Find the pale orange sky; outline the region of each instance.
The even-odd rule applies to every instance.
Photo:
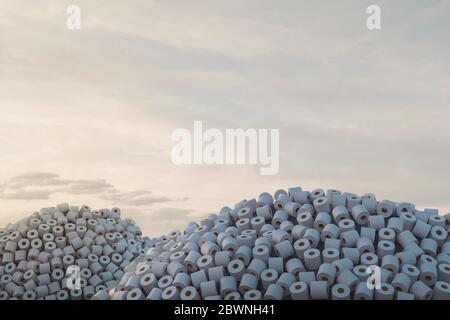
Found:
[[[0,0],[0,227],[41,208],[64,202],[75,204],[87,203],[96,208],[121,206],[126,216],[134,218],[148,235],[155,236],[167,232],[245,198],[256,197],[260,192],[300,185],[306,188],[335,188],[361,194],[373,191],[379,198],[413,202],[419,207],[439,208],[443,214],[450,211],[450,171],[448,165],[450,153],[450,29],[448,1],[376,1],[382,8],[382,31],[368,31],[365,24],[367,6],[374,1],[229,1],[122,1]],[[274,176],[259,176],[259,166],[175,166],[170,160],[170,133],[180,126],[192,130],[193,120],[202,120],[207,128],[280,128],[280,173]],[[79,4],[82,14],[82,30],[70,31],[66,28],[66,9],[69,4]]]

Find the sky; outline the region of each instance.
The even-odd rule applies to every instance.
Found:
[[[0,227],[16,221],[39,209],[65,202],[75,205],[88,204],[94,208],[121,207],[123,216],[133,218],[148,236],[158,236],[219,211],[221,207],[258,196],[262,192],[297,186],[310,190],[316,188],[334,188],[359,194],[372,192],[380,199],[414,202],[418,208],[438,208],[442,214],[450,212],[450,19],[450,2],[434,0],[353,1],[247,0],[234,1],[70,0],[0,0]],[[261,176],[258,165],[175,165],[170,158],[172,148],[171,133],[178,128],[192,129],[195,120],[202,121],[205,128],[275,128],[280,130],[280,169],[277,175]],[[368,30],[366,9],[371,3],[381,7],[381,30]],[[81,30],[68,30],[66,8],[73,3],[81,8]]]

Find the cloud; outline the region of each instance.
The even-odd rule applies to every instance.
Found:
[[[72,180],[64,190],[63,188],[63,192],[71,194],[97,194],[105,192],[114,188],[114,186],[108,183],[103,178],[98,180]]]
[[[9,188],[15,189],[19,189],[24,187],[35,186],[48,186],[65,185],[69,183],[70,181],[60,179],[58,175],[54,173],[44,172],[30,172],[23,174],[17,175],[10,178],[7,184]]]
[[[68,194],[98,194],[114,189],[114,186],[108,183],[103,179],[62,179],[57,173],[43,172],[31,172],[14,176],[7,181],[6,186],[8,188],[18,190],[16,194],[24,193],[25,189],[36,187],[55,187],[46,191],[49,195],[53,193],[60,192]],[[35,192],[39,199],[40,197],[40,192]],[[29,193],[29,197],[33,197],[33,193]]]
[[[190,198],[186,197],[178,199],[173,199],[168,197],[162,196],[153,196],[151,191],[144,190],[140,190],[129,192],[121,192],[114,190],[101,196],[102,199],[110,201],[117,203],[118,202],[122,203],[126,205],[135,206],[144,206],[151,205],[157,203],[163,203],[177,201],[186,201]]]
[[[10,193],[4,193],[1,189],[0,191],[0,199],[7,200],[36,200],[49,199],[53,191],[49,190],[20,190]]]
[[[30,172],[18,175],[12,177],[0,186],[0,199],[9,200],[29,200],[50,199],[53,194],[60,193],[71,195],[97,195],[100,199],[109,201],[116,205],[141,206],[148,206],[157,203],[164,203],[178,201],[188,201],[187,197],[178,199],[174,199],[164,196],[153,196],[151,191],[145,190],[123,191],[119,190],[113,185],[109,183],[104,179],[63,179],[58,174],[49,172]]]

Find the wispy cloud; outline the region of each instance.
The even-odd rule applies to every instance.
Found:
[[[14,176],[7,180],[4,184],[0,185],[0,199],[9,200],[27,200],[50,199],[53,194],[60,193],[70,195],[97,195],[100,199],[110,201],[112,205],[143,206],[148,206],[157,203],[162,203],[178,201],[185,201],[189,198],[174,199],[164,196],[153,196],[151,191],[146,190],[122,191],[117,188],[103,179],[63,179],[57,173],[43,172],[30,172]]]
[[[176,199],[171,198],[163,196],[153,196],[151,191],[144,190],[140,190],[129,192],[120,192],[116,190],[112,190],[100,196],[102,199],[110,201],[113,203],[122,203],[126,205],[135,206],[146,206],[151,205],[157,203],[164,203],[178,201],[186,201],[190,198],[187,197]]]

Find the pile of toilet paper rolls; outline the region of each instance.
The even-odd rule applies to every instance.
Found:
[[[182,231],[176,231],[152,240],[152,247],[124,268],[125,272],[114,288],[108,287],[98,291],[92,299],[133,300],[277,300],[288,299],[297,300],[320,299],[349,300],[411,300],[450,299],[450,244],[448,234],[450,227],[450,213],[444,216],[434,209],[417,210],[412,203],[377,200],[373,194],[358,195],[334,190],[315,189],[309,192],[297,186],[286,190],[277,190],[274,195],[263,193],[256,199],[239,201],[233,208],[223,207],[218,214],[211,214],[199,224],[192,222]]]
[[[153,247],[150,239],[141,237],[141,230],[131,219],[120,219],[120,208],[93,210],[88,206],[70,206],[65,203],[55,207],[45,208],[18,222],[0,230],[0,300],[13,299],[33,300],[38,299],[54,300],[81,299],[89,299],[98,292],[115,288],[124,273],[124,269],[138,256],[145,253],[147,248]]]

